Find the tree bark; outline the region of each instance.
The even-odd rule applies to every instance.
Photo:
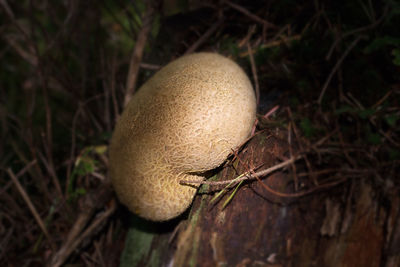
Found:
[[[375,192],[371,180],[362,179],[351,179],[337,186],[314,192],[303,197],[283,198],[269,192],[257,181],[246,182],[239,188],[228,205],[222,209],[224,201],[231,195],[235,188],[226,193],[222,199],[213,204],[209,202],[222,186],[202,186],[189,212],[178,219],[165,223],[151,223],[133,216],[132,225],[126,240],[125,249],[121,258],[121,266],[280,266],[371,266],[400,267],[400,243],[399,210],[400,198],[396,191],[388,193],[385,202]],[[216,176],[218,180],[232,179],[252,167],[264,164],[262,168],[273,166],[288,157],[289,149],[284,131],[271,134],[260,134],[253,138],[239,154],[240,160],[235,159],[229,167],[221,167]],[[293,192],[294,184],[293,172],[289,170],[277,171],[261,181],[276,191],[289,193]],[[300,191],[307,187],[317,186],[306,179],[298,181]]]

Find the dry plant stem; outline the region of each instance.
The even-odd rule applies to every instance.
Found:
[[[116,209],[116,204],[114,200],[111,207],[106,211],[97,217],[97,219],[78,237],[69,245],[71,246],[63,247],[63,249],[58,251],[53,258],[51,266],[56,267],[61,266],[71,254],[82,242],[84,240],[92,235],[99,226],[113,214]]]
[[[16,18],[15,17],[11,9],[6,0],[0,0],[0,5],[3,6],[4,9],[7,15],[12,19]]]
[[[34,179],[38,186],[40,191],[46,195],[47,199],[51,200],[52,198],[50,195],[50,193],[46,184],[45,179],[38,165],[34,165],[34,168],[30,168],[28,169],[30,176]],[[20,161],[21,160],[25,165],[29,165],[29,160],[19,148],[17,144],[14,140],[11,140],[10,142],[16,155],[18,155]],[[29,140],[26,140],[26,142],[29,146],[29,148],[32,152],[32,145]],[[36,155],[31,152],[33,157],[33,161],[37,162],[37,160]]]
[[[327,88],[330,82],[334,75],[335,74],[345,58],[346,58],[349,53],[356,45],[362,38],[366,38],[363,36],[358,36],[350,45],[339,59],[332,70],[323,86],[319,97],[317,102],[320,106]]]
[[[291,166],[293,175],[294,189],[295,192],[298,191],[299,186],[299,180],[298,180],[296,164],[293,162],[292,161]],[[292,128],[293,122],[289,122],[288,127],[288,140],[290,157],[293,158],[293,150],[292,145],[293,147],[292,138]]]
[[[35,160],[33,160],[30,162],[21,170],[15,176],[17,179],[23,175],[28,171],[28,172],[30,171],[32,166],[36,164],[37,161]],[[13,183],[13,179],[6,184],[6,185],[1,188],[0,192],[0,196],[6,192],[10,187]]]
[[[184,54],[189,54],[195,52],[205,41],[209,39],[209,38],[219,27],[222,23],[223,22],[223,18],[221,18],[215,23],[201,36],[192,46],[188,48]]]
[[[140,62],[140,67],[144,69],[153,70],[157,71],[157,70],[161,69],[161,66],[159,65],[151,64],[142,62],[141,64]]]
[[[268,111],[263,117],[264,119],[268,119],[269,117],[270,116],[278,110],[280,106],[278,105],[275,106]]]
[[[33,67],[37,67],[37,73],[42,86],[43,97],[45,105],[46,119],[46,141],[44,145],[46,154],[48,159],[48,170],[53,183],[61,199],[63,198],[61,187],[58,179],[55,174],[52,152],[52,134],[51,111],[48,99],[48,93],[47,80],[44,74],[43,68],[39,60],[39,55],[38,48],[35,42],[33,35],[31,36],[23,30],[23,29],[15,18],[10,8],[5,0],[3,0],[0,4],[5,8],[6,12],[10,19],[18,30],[22,33],[35,52],[28,61]],[[31,148],[32,144],[30,139],[29,145],[35,160],[36,160],[36,150]],[[33,109],[33,104],[28,117],[32,117]],[[25,59],[27,59],[20,50],[20,55]],[[30,31],[33,32],[33,30]]]
[[[391,236],[388,236],[388,241],[386,245],[385,254],[389,252],[390,251],[397,251],[398,249],[398,242],[396,242],[396,241],[400,235],[400,206],[398,206],[397,210],[395,214],[396,214],[392,220],[392,222],[393,228],[387,233]],[[397,253],[392,252],[390,256],[390,257],[395,258]],[[395,264],[391,265],[390,265],[389,264],[385,266],[397,266]],[[395,262],[395,261],[396,260],[392,261]]]
[[[348,31],[350,32],[345,33],[333,43],[326,57],[326,60],[329,60],[334,50],[340,41],[341,41],[348,36],[366,31],[374,28],[380,24],[386,16],[389,10],[388,6],[385,6],[382,16],[377,20],[373,23],[367,26],[358,28],[354,30]]]
[[[285,44],[295,40],[299,40],[301,39],[301,35],[293,35],[295,36],[287,37],[281,37],[280,40],[272,41],[271,41],[260,46],[258,49],[262,49],[279,46],[283,44]],[[248,56],[249,52],[247,51],[240,54],[240,57],[244,57]],[[251,52],[254,53],[254,51]]]
[[[399,143],[394,140],[380,128],[379,127],[378,131],[381,135],[393,145],[397,147],[400,147],[400,143]],[[365,110],[364,106],[350,93],[347,93],[348,96],[359,109],[364,110]],[[373,117],[370,117],[368,118],[370,122],[373,126],[377,127],[376,123]]]
[[[30,131],[21,133],[21,138],[24,139],[28,146],[32,156],[33,160],[37,161],[37,154],[35,146],[33,143],[32,124],[31,120],[34,108],[35,102],[35,89],[32,94],[32,100],[31,100],[27,110],[27,121],[28,127]],[[37,56],[26,51],[14,41],[6,36],[5,38],[8,42],[15,50],[21,57],[34,67],[38,67],[38,60]],[[44,176],[41,170],[37,164],[34,168],[29,170],[32,176],[36,181],[39,186],[40,191],[46,195],[47,199],[51,200],[52,198],[49,193],[47,185],[46,185]],[[4,0],[0,4],[5,8],[8,15],[13,24],[24,37],[27,44],[29,44],[29,48],[35,47],[29,35],[14,18],[13,14],[6,1]],[[13,148],[15,153],[19,156],[20,160],[27,164],[29,163],[28,159],[18,147],[17,143],[11,140],[11,144]]]
[[[109,99],[110,101],[110,92],[106,86],[106,81],[103,81],[104,95],[104,120],[107,132],[111,132],[112,130],[111,119],[110,104]]]
[[[20,183],[15,175],[10,168],[6,170],[12,180],[16,186],[19,192],[26,203],[33,216],[41,229],[46,237],[49,241],[50,244],[53,249],[55,248],[55,244],[47,230],[47,229],[44,223],[36,209],[23,187]]]
[[[72,171],[72,167],[74,163],[74,157],[76,142],[76,130],[77,120],[79,115],[82,111],[82,104],[80,103],[78,103],[78,109],[74,115],[72,123],[71,138],[71,143],[70,158],[68,164],[66,178],[67,179],[65,185],[65,197],[68,198],[68,188],[71,175]]]
[[[102,188],[97,190],[96,193],[92,193],[86,196],[82,210],[69,233],[67,239],[63,244],[59,250],[54,255],[51,262],[52,262],[51,266],[58,266],[62,265],[65,261],[73,252],[85,238],[88,238],[99,225],[104,221],[115,211],[116,207],[115,200],[111,201],[111,207],[108,208],[108,210],[98,216],[94,222],[84,231],[83,230],[93,215],[96,210],[104,206],[110,197],[111,190],[107,184],[103,184]]]
[[[5,254],[7,250],[6,248],[9,244],[9,242],[13,236],[12,235],[15,229],[14,227],[10,227],[10,229],[6,231],[8,232],[6,233],[2,233],[2,240],[0,242],[0,259],[3,259],[4,255]]]
[[[344,182],[347,181],[348,178],[346,177],[338,180],[334,182],[322,184],[320,185],[303,192],[295,193],[282,193],[274,190],[262,182],[260,178],[257,176],[255,176],[255,177],[267,191],[277,196],[286,198],[301,197],[322,189],[325,188],[329,188],[335,186]]]
[[[24,37],[26,43],[29,44],[29,48],[33,47],[34,44],[31,39],[30,35],[26,31],[21,25],[18,20],[15,19],[15,16],[11,9],[6,0],[0,0],[0,5],[2,5],[7,15],[12,22],[16,28]],[[23,50],[21,46],[17,45],[17,47],[16,47],[11,44],[11,45],[17,52],[19,54],[33,66],[36,66],[38,61],[36,55],[32,55],[24,50]],[[24,57],[22,53],[19,52],[26,52],[25,56],[29,56],[28,58]],[[6,38],[7,41],[10,41],[10,38]]]
[[[47,42],[49,43],[46,48],[45,53],[54,49],[56,45],[60,43],[61,38],[64,34],[68,33],[68,27],[70,26],[71,22],[78,11],[78,3],[74,1],[70,1],[67,5],[69,6],[68,12],[66,18],[62,21],[62,25],[58,25],[60,26],[60,30],[56,33],[52,39]]]
[[[53,156],[52,149],[53,145],[52,138],[52,117],[51,110],[49,104],[48,94],[47,81],[44,76],[41,70],[38,70],[39,74],[42,84],[42,88],[44,99],[45,104],[46,122],[46,136],[42,138],[44,139],[44,144],[47,160],[43,156],[43,162],[46,166],[46,167],[56,189],[60,199],[63,199],[63,195],[60,183],[55,171],[53,160]],[[41,64],[38,66],[41,67]],[[40,153],[39,156],[40,158]]]
[[[107,56],[103,55],[102,56],[103,73],[104,77],[108,77],[108,79],[104,79],[103,83],[105,98],[105,107],[106,105],[105,114],[105,119],[106,123],[107,131],[111,131],[114,127],[115,123],[118,119],[119,113],[119,107],[116,95],[116,73],[118,68],[116,60],[117,58],[115,52],[107,62]],[[115,121],[110,119],[114,117]]]
[[[28,171],[30,171],[31,167],[37,163],[37,162],[38,161],[34,160],[30,162],[29,162],[25,167],[16,174],[17,179],[18,178],[25,174]],[[1,188],[0,192],[0,196],[5,192],[6,192],[11,185],[12,185],[13,181],[11,179],[6,185]]]
[[[347,94],[348,98],[344,96],[345,101],[349,104],[353,106],[362,110],[365,110],[364,106],[350,93]],[[387,140],[393,145],[397,147],[400,147],[400,143],[399,143],[394,140],[387,134],[381,129],[378,129],[378,132]],[[368,119],[373,126],[377,127],[376,123],[373,117],[369,117]],[[351,98],[351,102],[350,100]]]
[[[100,266],[102,267],[106,267],[106,265],[104,261],[103,254],[102,256],[101,250],[99,245],[99,241],[95,241],[94,243],[95,251],[99,260],[97,261],[100,261]]]
[[[311,173],[310,172],[306,172],[298,173],[298,177],[304,177],[312,175],[316,176],[326,174],[337,172],[338,172],[338,169],[336,168],[334,169],[326,169],[318,171],[315,171]]]
[[[345,142],[344,142],[342,133],[340,130],[338,133],[339,140],[341,145],[343,149],[343,152],[346,158],[351,165],[352,167],[356,167],[357,165],[350,155],[349,156],[348,150],[346,150],[344,146]]]
[[[278,40],[284,40],[285,38],[284,32],[288,32],[289,34],[290,25],[286,24],[288,25],[283,26],[270,40],[269,43],[274,42]],[[304,31],[303,29],[301,33],[305,32]],[[267,43],[268,44],[263,44],[265,45],[269,44]],[[267,45],[266,47],[268,47]]]
[[[154,9],[148,3],[147,10],[144,16],[143,21],[143,25],[139,32],[131,59],[127,79],[126,86],[126,90],[124,100],[124,105],[125,107],[132,97],[134,93],[139,70],[140,68],[140,64],[142,60],[144,50],[147,39],[152,27],[154,16]]]
[[[370,108],[375,109],[379,106],[393,93],[393,89],[392,89],[389,91],[379,100]]]
[[[108,80],[104,79],[102,80],[104,95],[104,120],[107,132],[108,131],[109,132],[112,130],[111,119],[110,101],[111,97],[110,87],[107,83],[109,79],[113,79],[113,72],[111,69],[111,76]],[[101,52],[101,57],[100,57],[102,68],[102,73],[106,78],[108,75],[108,71],[106,63],[106,60],[103,49]],[[111,64],[111,68],[113,68],[113,64]]]
[[[248,180],[252,180],[256,179],[256,177],[260,176],[264,176],[269,174],[277,170],[287,166],[298,160],[302,158],[302,156],[297,156],[293,158],[291,158],[279,164],[273,166],[269,168],[255,173],[251,175],[249,174],[244,175],[243,177],[235,180],[235,184],[242,181]],[[218,181],[198,181],[186,180],[182,180],[181,179],[180,184],[196,184],[217,185],[223,185],[228,184],[232,182],[232,180]]]
[[[116,94],[116,71],[117,73],[116,55],[113,55],[112,62],[111,82],[111,93],[113,105],[114,116],[115,120],[113,123],[113,127],[115,124],[115,122],[118,118],[119,114],[119,107]]]
[[[336,134],[339,130],[339,128],[334,129],[331,133],[330,133],[326,135],[326,136],[322,138],[310,147],[310,150],[317,150],[317,147],[321,145],[331,137]]]
[[[251,136],[254,136],[256,129],[257,126],[259,122],[258,118],[256,118],[253,125],[251,132]]]
[[[256,168],[254,168],[254,167],[250,169],[248,168],[247,164],[243,163],[238,154],[236,154],[237,157],[239,161],[246,169],[248,174],[250,174],[251,177],[255,177],[258,181],[262,183],[260,179],[258,179],[256,174],[255,174],[254,170],[257,169],[263,165],[265,164],[262,164],[260,165]],[[241,184],[241,182],[238,182],[240,183],[235,183],[235,187],[237,185],[237,186],[234,192],[236,191]],[[253,160],[252,159],[248,166],[253,166]],[[290,163],[293,164],[293,163],[294,162]],[[263,183],[262,185],[264,185]],[[225,207],[225,204],[224,205]]]
[[[240,42],[239,40],[238,46],[241,48],[247,44],[253,35],[256,29],[256,25],[251,25],[253,26],[250,26],[246,35]]]
[[[298,133],[298,131],[295,123],[294,122],[292,113],[290,107],[288,107],[288,114],[290,118],[292,127],[296,140],[300,140],[300,136]],[[306,154],[305,153],[304,158],[305,162],[309,171],[309,173],[313,173],[312,165],[309,160]],[[315,185],[318,185],[318,181],[316,176],[311,175],[311,179],[312,179]],[[301,151],[305,151],[301,141],[296,142],[298,143],[300,150]],[[295,177],[296,177],[296,171],[295,165],[293,168]],[[291,146],[289,146],[290,151],[291,150]]]
[[[269,27],[273,28],[277,28],[277,26],[261,18],[250,12],[246,9],[240,6],[229,1],[224,1],[224,3],[225,3],[232,8],[242,13],[250,18],[255,21]]]
[[[75,162],[75,158],[76,138],[76,134],[77,122],[80,115],[84,117],[85,115],[84,110],[85,112],[85,107],[88,103],[101,97],[101,95],[96,95],[81,103],[80,101],[78,104],[78,108],[73,118],[72,124],[71,137],[71,141],[70,158],[68,162],[67,170],[67,174],[66,175],[67,179],[65,183],[65,197],[68,198],[68,187],[72,172],[72,166],[73,166]],[[99,125],[99,132],[101,132],[101,128]]]
[[[269,174],[277,170],[287,166],[302,158],[303,158],[302,154],[291,158],[281,163],[267,169],[249,175],[249,172],[241,178],[237,179],[234,185],[241,181],[248,180],[252,180],[257,179],[258,176],[264,176]],[[219,185],[223,185],[228,184],[232,182],[232,180],[218,181],[200,181],[184,180],[180,180],[180,184],[196,184]],[[332,136],[337,133],[339,129],[335,129],[334,131],[319,140],[309,148],[306,152],[309,150],[316,150],[318,146],[322,145],[327,140]],[[248,140],[245,141],[242,145],[252,138],[255,136],[251,136]],[[264,131],[264,130],[256,133],[256,135]],[[311,190],[317,190],[316,188]],[[302,192],[298,194],[303,194]]]
[[[38,156],[41,160],[45,166],[49,175],[52,179],[53,183],[55,186],[60,199],[64,199],[64,197],[61,190],[61,186],[59,182],[59,179],[56,174],[54,167],[54,165],[52,165],[52,161],[49,159],[48,161],[46,158],[41,152],[38,152]]]
[[[28,63],[32,65],[33,66],[37,66],[38,62],[38,59],[32,54],[26,50],[19,44],[17,42],[13,37],[7,36],[3,36],[3,37],[10,47],[12,47],[18,55]]]
[[[257,72],[257,70],[254,59],[249,42],[247,42],[247,48],[249,55],[251,66],[252,71],[253,75],[253,78],[255,85],[256,101],[257,105],[259,104],[260,94],[258,77]]]

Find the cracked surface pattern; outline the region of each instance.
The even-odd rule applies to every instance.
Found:
[[[170,63],[161,69],[141,87],[128,104],[117,123],[110,145],[110,176],[116,192],[121,202],[133,212],[144,218],[155,221],[163,221],[171,219],[181,214],[190,206],[197,189],[196,185],[180,185],[179,180],[201,180],[205,178],[192,173],[200,173],[217,167],[223,163],[232,150],[238,147],[249,135],[256,116],[256,102],[254,92],[248,77],[238,65],[226,57],[212,53],[198,53],[182,57]]]

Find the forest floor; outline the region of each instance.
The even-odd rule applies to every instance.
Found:
[[[128,211],[118,203],[109,184],[107,174],[107,149],[114,126],[126,102],[142,84],[162,66],[184,54],[201,51],[218,52],[236,61],[248,74],[256,91],[258,104],[258,125],[256,130],[277,127],[288,130],[288,144],[294,143],[302,161],[285,165],[295,174],[291,183],[295,197],[311,194],[328,181],[333,187],[359,178],[372,185],[376,199],[390,209],[392,196],[399,194],[400,178],[400,4],[395,1],[267,1],[107,1],[4,1],[0,2],[0,57],[1,61],[0,82],[0,266],[118,266],[129,226]],[[400,210],[391,213],[393,225],[400,225]],[[390,229],[386,237],[391,243],[400,230]],[[304,188],[298,179],[308,179],[312,187]],[[393,251],[388,243],[385,256],[387,260]],[[291,158],[299,156],[291,150]]]

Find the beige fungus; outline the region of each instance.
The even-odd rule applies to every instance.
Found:
[[[163,221],[171,219],[181,214],[190,206],[198,186],[180,185],[179,180],[204,180],[202,176],[196,174],[215,168],[222,164],[233,149],[237,148],[249,135],[255,119],[256,104],[254,93],[248,77],[238,65],[229,59],[215,53],[198,53],[182,57],[170,63],[159,71],[141,87],[128,104],[117,123],[110,145],[110,174],[114,188],[121,202],[127,206],[131,211],[144,218],[155,221]]]

